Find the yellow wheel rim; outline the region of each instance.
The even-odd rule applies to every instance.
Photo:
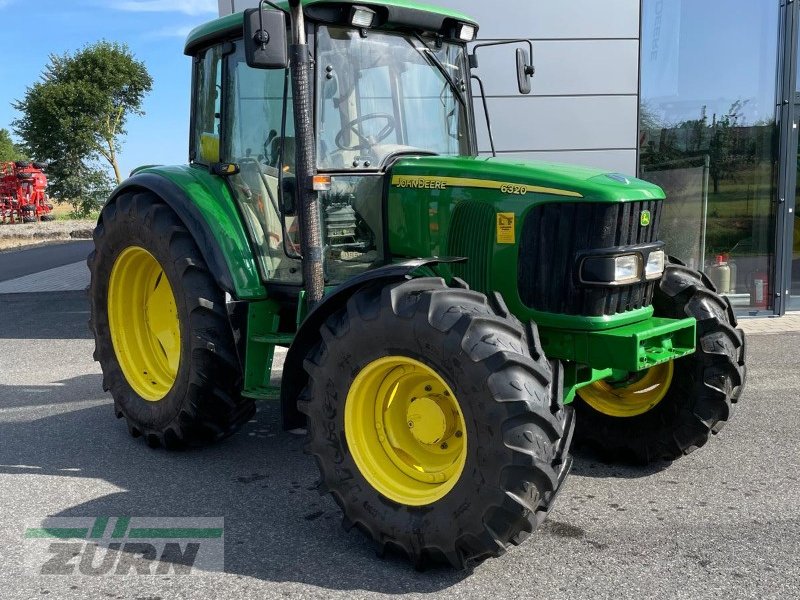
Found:
[[[108,296],[108,314],[112,342],[118,362],[127,381],[136,393],[147,401],[156,402],[164,398],[173,386],[179,368],[181,352],[181,334],[175,299],[170,282],[156,258],[146,250],[140,247],[133,246],[124,250],[116,260],[111,273]]]
[[[362,475],[382,495],[398,503],[413,506],[428,505],[442,498],[453,489],[462,474],[467,456],[467,435],[464,418],[457,400],[448,384],[431,368],[416,360],[399,356],[391,356],[374,361],[362,369],[353,382],[345,403],[345,434],[350,452]]]
[[[643,375],[629,383],[616,384],[608,381],[599,381],[578,390],[578,395],[594,409],[604,414],[614,417],[632,417],[641,415],[651,410],[663,400],[672,382],[674,371],[674,362],[670,361],[646,370]]]

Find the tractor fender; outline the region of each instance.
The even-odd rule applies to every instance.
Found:
[[[224,204],[206,189],[190,194],[169,175],[180,177],[179,182],[183,184],[193,184],[192,189],[197,189],[201,183],[188,168],[179,173],[177,168],[171,168],[177,173],[163,173],[159,171],[137,172],[117,187],[110,196],[110,202],[122,194],[145,190],[151,192],[163,200],[178,216],[195,240],[210,272],[221,289],[230,294],[234,299],[247,300],[262,298],[266,295],[240,218],[231,201],[228,212],[215,210],[212,215],[208,206],[215,203],[217,207]]]
[[[303,367],[303,363],[309,350],[320,338],[320,328],[330,315],[345,306],[350,297],[366,285],[379,282],[385,285],[394,282],[412,279],[412,273],[419,268],[445,263],[463,262],[461,258],[424,258],[396,263],[368,271],[342,284],[326,295],[323,299],[307,316],[299,327],[285,360],[281,385],[281,408],[283,428],[289,430],[305,427],[305,416],[297,410],[297,399],[307,384],[308,376]]]

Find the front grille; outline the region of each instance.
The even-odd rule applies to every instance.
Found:
[[[537,311],[575,315],[595,316],[612,315],[644,307],[651,304],[656,282],[639,283],[622,287],[590,287],[579,284],[577,274],[577,257],[583,251],[657,242],[661,215],[661,200],[619,203],[556,203],[540,205],[531,210],[523,225],[520,243],[518,270],[518,281],[520,296],[525,305]],[[642,228],[640,216],[643,210],[649,210],[652,216],[650,225]]]

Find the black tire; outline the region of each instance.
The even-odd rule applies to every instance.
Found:
[[[150,446],[172,449],[215,442],[232,434],[251,418],[255,411],[254,402],[240,395],[242,375],[226,310],[225,295],[211,275],[194,239],[174,212],[157,197],[147,192],[123,194],[104,206],[94,233],[95,248],[87,260],[91,273],[91,316],[90,325],[96,344],[94,357],[102,366],[104,390],[112,392],[116,416],[127,421],[129,431],[135,437],[143,436]],[[157,402],[148,402],[135,392],[126,380],[115,354],[110,333],[107,301],[110,276],[117,257],[129,246],[139,246],[147,250],[156,258],[171,284],[176,304],[181,331],[181,358],[174,384],[165,397]]]
[[[16,160],[15,165],[17,168],[22,169],[28,168],[32,165],[29,161],[17,161]]]
[[[40,220],[43,222],[50,222],[55,220],[55,216],[51,214],[44,214],[40,216]]]
[[[560,363],[549,364],[541,351],[535,326],[524,328],[507,310],[498,295],[491,304],[483,294],[463,289],[449,289],[441,279],[419,279],[382,287],[378,283],[356,292],[344,309],[335,312],[321,328],[321,340],[309,353],[305,365],[310,380],[297,406],[308,418],[309,452],[313,454],[321,472],[320,491],[329,491],[343,512],[345,529],[355,526],[378,544],[381,553],[391,549],[407,555],[418,568],[444,562],[458,568],[504,553],[510,544],[519,545],[545,518],[572,463],[568,452],[573,428],[573,411],[562,403],[563,376]],[[464,415],[467,431],[467,463],[453,489],[441,499],[422,507],[407,506],[388,499],[371,486],[359,470],[348,447],[344,423],[344,402],[357,373],[367,364],[388,355],[399,355],[415,359],[433,368],[450,386]]]
[[[37,170],[43,171],[47,169],[49,165],[47,164],[49,163],[41,162],[33,162],[32,164],[34,168],[39,169]]]
[[[577,418],[575,441],[588,444],[608,459],[643,464],[660,460],[674,460],[703,446],[713,434],[718,434],[731,416],[732,406],[742,394],[746,380],[745,341],[742,329],[736,329],[737,322],[729,301],[715,291],[714,286],[706,276],[671,259],[654,297],[655,316],[670,318],[697,318],[696,352],[675,362],[673,380],[663,400],[647,413],[630,418],[611,417],[596,411],[578,397],[575,403]]]
[[[37,218],[35,217],[28,216],[24,216],[22,220],[24,224],[25,223],[28,224],[37,222]]]
[[[33,173],[25,172],[19,172],[21,173],[17,173],[17,177],[22,180],[30,180],[34,178],[34,174]]]

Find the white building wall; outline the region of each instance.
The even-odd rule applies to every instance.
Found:
[[[497,150],[504,155],[595,166],[632,175],[637,172],[640,0],[505,0],[493,3],[482,0],[432,0],[434,4],[452,8],[473,16],[482,25],[479,36],[482,41],[528,38],[534,41],[535,63],[534,92],[529,96],[520,96],[517,92],[513,46],[479,49],[480,66],[476,73],[483,78],[486,88]],[[257,0],[219,0],[220,15],[257,5]],[[489,148],[482,108],[478,105],[476,110],[481,152],[488,152]]]

